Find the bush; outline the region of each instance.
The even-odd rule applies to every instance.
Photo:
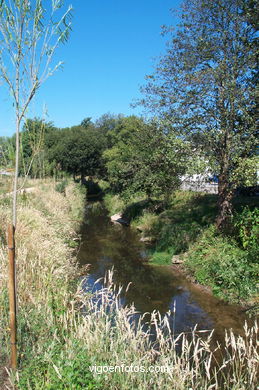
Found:
[[[219,296],[234,301],[247,298],[256,292],[256,286],[258,269],[258,265],[251,263],[247,252],[237,246],[236,242],[220,235],[216,231],[214,227],[210,227],[200,238],[189,251],[186,264],[189,269],[200,283],[208,285],[212,287],[214,293]]]
[[[236,229],[237,239],[242,248],[246,250],[249,254],[250,259],[255,262],[259,255],[259,209],[256,208],[252,210],[247,206],[243,208],[241,213],[235,215],[234,220],[234,225]]]
[[[109,211],[109,215],[112,215],[117,213],[121,213],[125,206],[123,201],[120,197],[119,195],[106,194],[104,198],[104,202],[105,206],[108,210]]]
[[[170,265],[172,262],[172,253],[169,252],[171,251],[154,251],[152,255],[150,260],[151,264],[160,265]]]
[[[72,344],[70,340],[69,350],[64,343],[64,345],[49,341],[45,347],[48,353],[35,356],[26,361],[22,370],[22,374],[18,383],[18,389],[31,389],[38,390],[42,389],[49,390],[65,390],[63,389],[76,390],[83,389],[94,390],[101,389],[97,384],[92,374],[89,370],[90,363],[87,357],[87,352],[84,347],[79,344],[76,339]]]
[[[63,181],[56,184],[55,189],[56,191],[65,195],[65,190],[68,184],[68,182],[66,179],[64,180]]]

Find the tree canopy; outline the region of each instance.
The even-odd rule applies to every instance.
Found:
[[[110,133],[114,146],[104,152],[109,181],[114,190],[127,195],[140,191],[145,193],[148,197],[160,195],[166,195],[171,191],[180,185],[180,177],[184,172],[186,168],[187,147],[180,139],[171,134],[166,133],[163,127],[154,122],[146,123],[143,119],[133,116],[125,118],[121,118],[114,130]]]
[[[145,94],[145,98],[141,102],[145,107],[154,110],[167,120],[177,134],[180,134],[203,150],[206,157],[218,166],[219,176],[219,209],[218,226],[223,227],[231,214],[231,201],[233,189],[235,183],[231,180],[233,171],[238,168],[240,158],[252,155],[255,151],[255,139],[256,135],[255,116],[256,99],[254,85],[256,70],[256,50],[254,42],[256,32],[254,24],[248,11],[248,2],[244,0],[217,0],[210,2],[203,0],[187,0],[183,2],[181,22],[175,33],[171,27],[164,27],[164,33],[170,36],[166,55],[161,58],[154,74],[147,77],[148,83],[141,89]]]

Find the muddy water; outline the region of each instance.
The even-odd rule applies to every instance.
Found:
[[[86,218],[81,230],[82,240],[78,256],[80,264],[90,264],[90,270],[85,289],[91,290],[102,287],[102,282],[95,282],[104,276],[106,271],[112,268],[114,269],[114,278],[116,283],[126,286],[131,283],[127,293],[122,297],[125,304],[133,303],[140,313],[150,312],[157,309],[162,315],[169,310],[173,311],[174,301],[176,306],[176,315],[170,319],[175,332],[190,332],[197,323],[197,330],[210,330],[215,329],[215,338],[223,340],[224,330],[232,328],[235,334],[243,334],[243,326],[246,320],[250,322],[248,318],[240,307],[228,304],[223,301],[217,299],[199,287],[191,283],[182,275],[176,272],[170,266],[153,266],[148,264],[147,252],[144,244],[140,242],[140,235],[131,228],[112,224],[106,210],[101,202],[89,202],[86,207]]]

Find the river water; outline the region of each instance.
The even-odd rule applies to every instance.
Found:
[[[88,202],[86,208],[86,217],[81,229],[82,240],[78,256],[80,265],[90,264],[89,274],[84,287],[90,291],[101,288],[102,282],[96,282],[105,275],[107,270],[114,269],[114,280],[116,284],[126,286],[130,283],[128,291],[123,294],[122,299],[125,304],[134,304],[137,310],[142,313],[158,310],[162,315],[176,307],[176,313],[172,320],[172,326],[176,333],[191,331],[197,323],[197,330],[215,330],[214,337],[221,341],[224,336],[224,330],[232,328],[235,334],[243,334],[243,328],[245,321],[251,322],[240,306],[231,305],[212,296],[209,292],[190,282],[181,274],[169,266],[154,266],[148,264],[147,251],[144,243],[140,242],[140,235],[132,228],[112,223],[102,202]]]

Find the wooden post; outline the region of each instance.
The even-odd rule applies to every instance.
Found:
[[[9,223],[8,228],[8,247],[9,269],[9,299],[10,321],[10,331],[11,353],[11,368],[16,370],[17,364],[17,342],[16,337],[17,339],[16,318],[16,277],[15,254],[15,238],[14,240],[15,229],[13,225]]]

